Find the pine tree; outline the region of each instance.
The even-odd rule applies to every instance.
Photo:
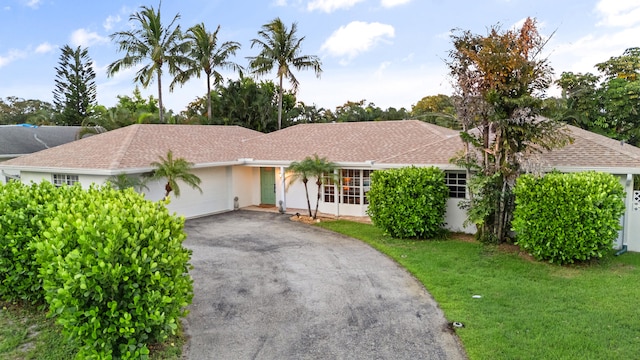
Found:
[[[54,99],[54,104],[58,113],[56,122],[61,125],[74,125],[78,126],[82,124],[84,119],[90,115],[91,107],[96,105],[96,94],[95,73],[93,69],[93,63],[88,54],[88,48],[82,49],[79,45],[76,49],[72,49],[68,44],[61,49],[62,51],[56,71],[55,90],[53,91]]]

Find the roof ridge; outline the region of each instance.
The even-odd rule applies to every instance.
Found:
[[[118,149],[115,153],[113,159],[109,165],[109,169],[118,169],[121,162],[126,154],[127,151],[140,129],[140,124],[134,124],[129,127],[124,127],[123,129],[131,128],[124,139],[120,144]]]

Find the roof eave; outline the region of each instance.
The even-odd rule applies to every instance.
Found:
[[[640,167],[598,167],[576,166],[557,166],[553,167],[550,167],[544,170],[550,171],[556,170],[562,172],[579,172],[592,171],[608,173],[615,174],[640,174]]]

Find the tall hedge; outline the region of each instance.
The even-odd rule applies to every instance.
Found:
[[[148,344],[160,341],[176,330],[179,320],[193,296],[193,284],[188,272],[191,252],[181,245],[185,238],[183,218],[168,213],[165,201],[153,203],[131,190],[119,191],[107,186],[83,190],[79,185],[57,188],[48,182],[26,185],[16,182],[0,186],[0,297],[6,300],[46,301],[51,315],[55,317],[66,335],[77,338],[81,348],[76,358],[123,359],[148,358]]]
[[[399,169],[377,170],[371,174],[371,188],[367,195],[369,202],[368,213],[374,225],[381,228],[393,237],[402,238],[432,238],[441,232],[444,222],[448,192],[443,171],[434,167],[427,168],[407,167]]]
[[[27,301],[33,303],[43,303],[44,295],[38,273],[38,265],[35,260],[35,249],[33,245],[38,240],[41,229],[42,220],[48,217],[46,206],[54,195],[56,188],[48,182],[41,184],[24,185],[19,182],[12,181],[6,184],[0,184],[0,298],[6,301]]]
[[[183,230],[184,220],[170,214],[163,203],[153,203],[131,190],[120,191],[105,187],[93,187],[86,191],[77,186],[61,188],[55,201],[49,204],[50,211],[41,240],[36,245],[36,255],[50,312],[55,315],[67,334],[78,338],[83,343],[77,358],[119,358],[123,359],[146,358],[149,351],[146,344],[163,340],[166,335],[175,331],[180,316],[185,315],[185,308],[192,299],[192,281],[187,273],[190,252],[181,245],[186,236]]]
[[[524,175],[519,178],[514,189],[516,206],[512,226],[517,238],[517,244],[525,251],[529,252],[537,259],[562,264],[602,257],[611,248],[620,228],[620,219],[624,212],[624,189],[617,178],[609,174],[594,172],[564,174],[552,173],[539,177]]]

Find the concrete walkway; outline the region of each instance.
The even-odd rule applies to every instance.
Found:
[[[189,235],[184,245],[193,250],[192,263],[195,295],[184,327],[189,338],[184,357],[193,360],[208,359],[466,359],[465,354],[455,335],[449,332],[443,313],[421,284],[391,260],[359,241],[308,225],[290,221],[288,215],[242,210],[188,221],[185,229]]]

